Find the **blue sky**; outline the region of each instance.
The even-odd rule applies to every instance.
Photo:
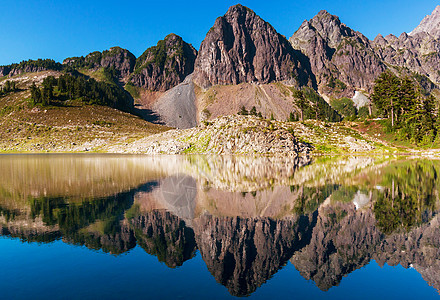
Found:
[[[362,1],[335,0],[317,1],[304,0],[290,1],[271,0],[259,1],[234,1],[226,0],[213,2],[196,0],[188,1],[135,1],[67,0],[63,1],[47,0],[16,0],[12,1],[0,0],[1,15],[0,20],[0,65],[8,64],[26,59],[51,58],[61,62],[65,57],[85,55],[93,51],[101,51],[114,46],[120,46],[129,50],[137,56],[171,32],[178,34],[198,49],[201,42],[217,17],[223,15],[231,5],[239,3],[248,6],[264,19],[273,25],[278,32],[289,38],[305,19],[310,19],[322,9],[339,16],[342,22],[372,39],[379,33],[386,35],[390,33],[398,35],[404,31],[408,32],[418,25],[422,18],[433,11],[438,2],[433,0],[390,1],[386,0]]]

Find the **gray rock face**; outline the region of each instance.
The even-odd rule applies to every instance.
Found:
[[[358,109],[365,106],[369,105],[371,102],[369,98],[365,96],[362,92],[358,91],[355,91],[355,93],[352,99],[357,109]]]
[[[193,75],[189,75],[183,82],[167,91],[162,97],[160,97],[153,107],[153,111],[157,113],[160,117],[161,122],[169,126],[183,129],[190,128],[197,126],[197,119],[196,96],[194,90],[194,84],[191,79]]]
[[[403,68],[407,68],[412,71],[426,76],[435,83],[440,83],[440,76],[438,67],[440,62],[440,40],[425,32],[420,32],[410,35],[403,33],[398,37],[391,35],[384,37],[382,35],[378,35],[373,42],[377,54],[382,60],[388,64]],[[429,91],[434,87],[428,83],[423,87]]]
[[[125,49],[118,47],[112,47],[108,52],[104,51],[102,56],[100,66],[109,68],[113,67],[120,72],[120,76],[124,77],[128,76],[133,70],[135,63],[135,57],[132,53]]]
[[[8,73],[4,75],[8,75],[10,77],[24,73],[39,72],[48,70],[47,68],[43,67],[30,66],[26,66],[22,68],[15,68],[11,69],[9,73]]]
[[[438,5],[432,13],[431,15],[427,15],[415,29],[408,34],[412,36],[422,32],[427,33],[434,37],[439,38],[440,36],[440,5]]]
[[[266,83],[277,81],[289,80],[296,81],[300,84],[312,84],[311,74],[306,69],[307,62],[300,57],[289,44],[287,40],[282,36],[268,23],[263,20],[251,10],[241,5],[235,5],[229,9],[223,17],[217,18],[214,25],[209,31],[201,45],[195,65],[195,72],[194,79],[197,84],[205,88],[214,85],[223,85],[255,82]]]
[[[63,64],[69,66],[78,68],[82,68],[97,69],[102,67],[107,68],[113,68],[118,71],[120,76],[124,78],[130,74],[133,70],[135,65],[136,59],[134,55],[129,51],[125,49],[118,47],[113,47],[108,50],[103,51],[102,53],[97,51],[91,53],[84,57],[74,57],[68,58],[63,61]]]
[[[328,95],[352,97],[355,90],[362,90],[371,91],[374,79],[386,69],[385,65],[375,53],[370,41],[362,34],[353,30],[342,23],[337,16],[332,15],[325,11],[320,11],[316,16],[309,21],[305,21],[289,40],[293,47],[308,56],[310,60],[311,68],[316,77],[320,92]]]
[[[170,34],[163,40],[159,41],[157,45],[146,50],[136,61],[134,73],[129,80],[135,85],[154,91],[165,91],[183,82],[186,77],[193,72],[195,59],[196,59],[197,53],[193,46],[183,41],[182,38],[174,34]]]

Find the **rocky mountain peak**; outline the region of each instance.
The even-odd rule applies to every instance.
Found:
[[[224,16],[226,18],[228,18],[230,16],[235,16],[239,15],[243,16],[249,13],[255,16],[256,16],[255,12],[249,8],[244,6],[240,4],[236,4],[236,5],[230,7]]]
[[[383,60],[386,64],[401,67],[426,77],[423,82],[424,89],[431,90],[434,85],[440,83],[440,75],[438,72],[438,66],[440,62],[440,30],[435,37],[432,30],[433,16],[439,15],[438,19],[440,25],[440,8],[440,6],[429,16],[412,32],[408,34],[404,32],[397,37],[391,33],[383,38],[382,36],[377,36],[372,43],[375,48],[376,55]]]
[[[301,83],[307,83],[310,78],[305,66],[287,40],[274,29],[270,24],[266,22],[250,9],[241,5],[235,5],[230,8],[224,16],[217,18],[214,25],[208,32],[202,44],[196,61],[194,81],[199,85],[203,87],[220,84],[233,84],[257,82],[266,83],[273,81],[291,80]]]
[[[308,21],[305,21],[289,40],[294,49],[300,50],[303,53],[310,59],[311,68],[315,75],[317,80],[319,92],[325,95],[337,97],[347,96],[353,97],[355,90],[371,91],[372,83],[377,76],[385,69],[384,65],[375,54],[370,42],[365,36],[358,32],[353,30],[340,21],[338,17],[331,14],[324,10],[322,10],[314,17]]]
[[[175,86],[184,81],[185,77],[194,71],[194,64],[197,53],[193,46],[183,41],[181,37],[173,33],[171,33],[162,40],[158,42],[156,46],[148,48],[141,56],[137,58],[133,74],[131,75],[130,80],[134,85],[154,91],[165,91]]]
[[[440,38],[440,5],[438,5],[431,14],[432,15],[427,15],[415,29],[408,34],[410,35],[414,35],[421,32],[425,32],[428,33],[434,37],[439,38]]]
[[[385,38],[384,38],[382,34],[378,34],[373,41],[375,43],[373,44],[382,45],[380,46],[387,44],[387,42]]]
[[[324,39],[328,42],[330,47],[335,48],[341,42],[342,38],[354,36],[354,31],[341,22],[338,16],[333,15],[322,9],[315,17],[310,20],[310,24],[321,36]]]

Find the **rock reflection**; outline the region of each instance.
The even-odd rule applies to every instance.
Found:
[[[162,210],[157,210],[146,213],[133,214],[129,220],[130,227],[133,231],[138,244],[148,253],[157,256],[159,261],[164,262],[168,267],[173,268],[180,266],[187,260],[195,256],[196,248],[196,244],[193,230],[185,226],[185,222],[178,217],[169,212]]]
[[[303,277],[314,281],[317,287],[324,291],[338,285],[345,276],[375,260],[380,264],[399,265],[416,269],[430,285],[440,290],[440,254],[439,177],[440,163],[436,161],[375,157],[351,157],[323,159],[315,163],[287,158],[265,157],[205,157],[201,156],[179,157],[99,157],[95,160],[90,157],[50,157],[38,156],[36,162],[28,157],[0,158],[0,166],[6,169],[0,178],[0,234],[30,242],[48,243],[58,239],[70,244],[79,245],[117,255],[139,246],[170,268],[180,267],[199,252],[211,274],[235,296],[245,296],[252,293],[290,261]]]
[[[275,220],[267,218],[218,217],[210,215],[202,215],[193,222],[196,235],[197,244],[203,259],[207,265],[209,270],[218,282],[226,286],[231,294],[237,296],[244,296],[253,292],[280,269],[296,251],[308,243],[309,232],[313,226],[313,216],[305,216],[280,220]]]

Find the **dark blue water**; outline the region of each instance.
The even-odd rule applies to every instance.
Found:
[[[59,298],[94,299],[98,298],[115,299],[127,298],[144,299],[202,299],[206,298],[217,299],[233,298],[223,286],[216,282],[208,270],[199,253],[192,259],[179,268],[171,269],[138,247],[121,256],[115,256],[97,251],[91,251],[85,247],[72,246],[59,241],[48,244],[23,243],[16,239],[1,238],[0,243],[0,261],[2,268],[0,283],[3,299],[24,298],[42,299]],[[428,286],[417,271],[399,266],[393,267],[386,265],[381,268],[373,260],[370,264],[354,272],[342,280],[341,284],[327,292],[320,291],[312,281],[305,280],[290,262],[273,277],[249,297],[255,299],[265,299],[273,297],[304,299],[317,298],[325,299],[350,298],[356,295],[356,299],[414,299],[419,297],[424,299],[437,298],[438,294],[434,288]]]
[[[98,156],[0,156],[0,166],[3,172],[0,176],[0,299],[226,299],[244,297],[254,299],[283,298],[296,299],[428,299],[438,297],[440,288],[440,218],[439,212],[440,165],[437,161],[395,158],[346,158],[317,161],[305,166],[273,160],[245,161],[235,158],[161,158]]]
[[[59,241],[48,244],[23,243],[16,239],[1,238],[0,243],[0,263],[2,267],[0,278],[0,286],[3,299],[24,298],[42,299],[57,298],[94,299],[98,298],[113,299],[129,298],[142,299],[220,299],[233,298],[223,286],[216,282],[208,270],[199,253],[192,259],[179,268],[171,269],[138,247],[121,256],[115,256],[97,251],[91,251],[85,247],[72,246]],[[437,298],[438,294],[434,288],[428,286],[416,270],[388,266],[380,267],[373,261],[367,266],[355,271],[342,280],[341,284],[327,292],[320,291],[312,281],[305,280],[290,262],[249,297],[253,299],[265,299],[274,297],[303,299],[318,298],[325,299],[350,298],[356,295],[355,299],[414,299],[419,297],[424,299]]]

